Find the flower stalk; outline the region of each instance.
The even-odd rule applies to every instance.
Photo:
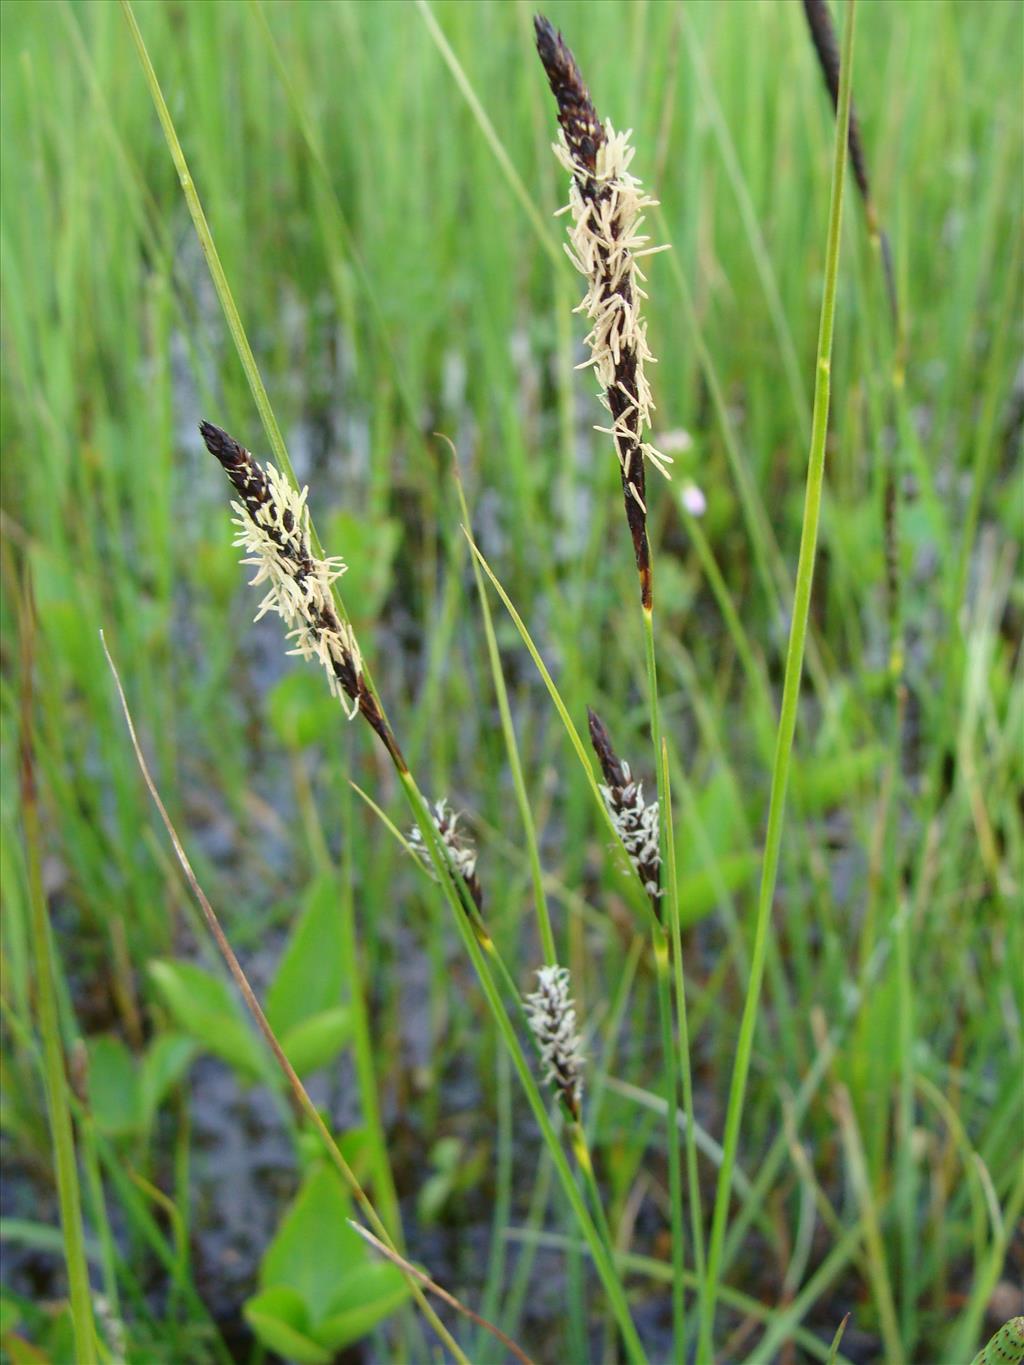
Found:
[[[653,629],[653,573],[647,529],[645,465],[648,460],[667,478],[669,459],[646,440],[654,407],[644,365],[652,359],[640,310],[643,275],[636,260],[656,250],[640,232],[644,210],[655,205],[628,170],[634,153],[626,134],[617,134],[609,122],[602,126],[571,52],[551,25],[539,15],[535,21],[538,51],[557,102],[560,133],[556,154],[570,173],[570,258],[587,280],[587,291],[579,308],[594,322],[588,340],[591,362],[603,387],[602,402],[612,416],[611,434],[618,457],[625,505],[640,581],[651,739],[657,766],[659,800],[648,806],[628,767],[614,754],[607,731],[593,712],[589,712],[591,738],[607,782],[602,794],[614,825],[651,902],[653,951],[666,1073],[667,1130],[673,1255],[673,1324],[677,1349],[683,1349],[685,1326],[683,1292],[683,1208],[682,1175],[676,1119],[680,1093],[680,1059],[674,1026],[670,942],[659,912],[662,889],[662,846],[671,849],[673,831],[665,820],[659,703]],[[681,997],[676,999],[676,1011],[686,1009]]]

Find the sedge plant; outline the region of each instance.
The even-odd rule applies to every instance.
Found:
[[[365,1240],[398,1269],[447,1356],[481,1361],[517,1345],[541,1257],[564,1260],[566,1292],[539,1358],[629,1357],[771,1362],[786,1349],[844,1365],[843,1299],[863,1285],[852,1322],[896,1362],[945,1342],[965,1362],[991,1332],[1024,1190],[1010,1153],[1020,1105],[999,1086],[1018,1059],[1015,781],[1015,570],[988,496],[1020,431],[1006,364],[1017,334],[1012,291],[992,288],[1020,248],[1000,236],[1016,144],[977,133],[995,98],[1013,24],[942,5],[858,12],[858,46],[891,34],[891,51],[851,87],[852,7],[840,49],[825,2],[760,7],[757,32],[805,64],[784,83],[758,56],[738,6],[595,8],[592,32],[560,10],[567,37],[515,7],[415,7],[400,36],[365,6],[295,7],[288,19],[258,0],[179,21],[168,12],[58,8],[84,115],[31,40],[5,60],[6,101],[32,154],[4,208],[5,294],[5,404],[32,460],[3,510],[3,555],[37,588],[40,651],[20,669],[31,783],[21,788],[24,857],[0,848],[6,883],[32,892],[5,904],[3,1021],[20,1057],[4,1137],[46,1093],[78,1356],[163,1328],[113,1212],[171,1285],[165,1344],[180,1353],[215,1320],[197,1265],[190,1095],[176,1071],[173,1187],[157,1163],[164,1135],[110,1139],[97,1066],[62,1069],[81,977],[61,928],[78,911],[101,929],[112,965],[110,1019],[75,1021],[133,1066],[168,1027],[135,968],[200,920],[148,819],[128,746],[97,779],[95,757],[118,721],[92,627],[104,623],[141,696],[169,810],[195,778],[190,729],[212,740],[202,784],[238,824],[237,865],[248,866],[271,746],[253,760],[238,716],[278,705],[237,658],[250,637],[223,628],[235,586],[216,474],[193,434],[199,413],[224,411],[241,436],[247,384],[273,466],[212,425],[202,433],[226,477],[263,610],[283,617],[309,713],[287,752],[307,846],[224,926],[236,966],[283,918],[302,870],[342,877],[358,1099],[372,1156],[350,1173]],[[496,1101],[496,1188],[478,1314],[415,1264],[408,1157],[390,1143],[392,1094],[426,1136],[451,1115],[443,1073],[482,1062],[474,1151],[458,1199],[478,1200]],[[425,951],[432,1013],[429,1067],[379,1064],[407,1021],[398,943]],[[935,534],[951,616],[933,691],[921,686],[934,595],[916,570]],[[874,254],[839,248],[843,141]],[[865,857],[863,914],[837,886],[829,833]],[[308,1138],[345,1152],[297,1080],[279,1089]],[[208,351],[204,261],[241,364]],[[812,326],[828,140],[833,169],[818,344]],[[87,274],[94,211],[120,265],[102,287]],[[347,100],[324,86],[323,25],[342,40]],[[453,488],[428,434],[451,429],[463,460]],[[202,251],[182,251],[172,215],[179,185]],[[425,642],[393,665],[392,608]],[[639,592],[616,580],[622,509]],[[342,515],[326,516],[335,469],[354,473]],[[1018,1350],[1016,1318],[986,1347],[985,1364]],[[606,411],[596,440],[577,422],[596,387]],[[811,446],[802,512],[789,498],[797,457]],[[568,192],[568,258],[546,216]],[[326,314],[344,340],[336,374],[322,353]],[[363,411],[370,460],[342,467]],[[207,506],[177,531],[183,479]],[[939,288],[957,222],[972,243]],[[377,816],[363,832],[349,807],[349,779]],[[936,984],[964,995],[934,1031]],[[628,109],[636,139],[605,124],[596,111]],[[60,230],[59,267],[43,290],[45,244]],[[195,621],[186,646],[169,625],[171,601]],[[370,563],[379,526],[394,534],[384,570]],[[939,184],[922,172],[930,150],[956,169]],[[951,98],[930,102],[927,62],[936,62]],[[181,347],[199,394],[184,391],[170,359]],[[528,1140],[541,1154],[522,1189],[518,1149]],[[533,61],[531,35],[556,102],[559,133]],[[262,209],[264,162],[274,168],[273,222]],[[708,492],[706,517],[685,491],[692,472]],[[76,1134],[90,1242],[77,1213]],[[978,414],[961,469],[962,413]],[[914,366],[904,374],[903,326],[913,326]],[[428,910],[402,918],[410,882]],[[815,52],[837,117],[825,120]],[[676,456],[672,498],[655,477]],[[837,296],[845,331],[831,362]],[[878,511],[856,505],[865,476]]]

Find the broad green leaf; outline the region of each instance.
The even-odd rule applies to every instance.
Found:
[[[260,1286],[266,1288],[284,1285],[301,1295],[312,1323],[322,1318],[336,1298],[345,1279],[350,1273],[366,1263],[367,1250],[359,1235],[345,1223],[352,1211],[349,1198],[335,1174],[322,1164],[305,1182],[285,1216],[261,1264]]]
[[[396,1266],[382,1260],[369,1263],[349,1273],[339,1294],[326,1317],[315,1325],[316,1339],[333,1350],[339,1350],[358,1340],[401,1305],[409,1292],[405,1278]]]
[[[337,1144],[357,1180],[362,1184],[372,1179],[376,1150],[371,1135],[365,1127],[360,1126],[335,1135]],[[324,1155],[322,1137],[307,1127],[298,1135],[297,1142],[300,1169],[304,1175],[318,1167],[322,1163]]]
[[[351,1031],[351,1012],[347,1006],[337,1006],[332,1009],[325,1010],[301,1022],[281,1037],[281,1044],[288,1059],[299,1074],[303,1075],[328,1065],[334,1060],[349,1038]]]
[[[355,1328],[359,1336],[393,1309],[395,1300],[392,1293],[394,1286],[389,1277],[364,1277],[368,1268],[390,1269],[402,1281],[401,1273],[390,1266],[381,1264],[346,1220],[351,1214],[351,1202],[334,1171],[323,1164],[303,1185],[263,1259],[260,1275],[261,1288],[286,1286],[300,1295],[309,1314],[310,1332],[319,1342],[324,1340],[320,1327],[329,1317],[343,1319],[331,1327],[331,1342]],[[361,1304],[373,1310],[365,1315],[353,1316]],[[366,1298],[372,1293],[372,1305]]]
[[[226,983],[212,976],[194,964],[156,960],[149,963],[150,974],[163,1001],[179,1028],[195,1039],[208,1051],[220,1057],[252,1078],[277,1081],[277,1074],[254,1034],[242,1017],[235,999]]]
[[[186,1072],[196,1052],[196,1044],[192,1039],[177,1033],[163,1033],[156,1038],[143,1057],[140,1072],[141,1095],[144,1123],[150,1124],[162,1100]]]
[[[421,1221],[428,1224],[436,1220],[447,1201],[457,1192],[472,1187],[478,1179],[486,1159],[486,1149],[481,1145],[468,1151],[464,1142],[456,1137],[445,1137],[435,1143],[430,1151],[429,1160],[434,1172],[422,1183],[417,1199],[417,1210]]]
[[[452,1172],[445,1170],[436,1172],[423,1180],[418,1191],[416,1201],[417,1216],[420,1223],[428,1227],[435,1223],[453,1191],[455,1180]]]
[[[429,1156],[430,1164],[440,1171],[450,1172],[454,1173],[459,1164],[465,1150],[465,1144],[460,1138],[453,1136],[446,1136],[436,1141],[431,1148]]]
[[[313,883],[306,894],[302,911],[286,948],[267,996],[266,1008],[269,1021],[279,1037],[288,1034],[299,1024],[342,1003],[348,966],[345,960],[339,906],[341,892],[334,876],[322,876]]]
[[[308,1313],[304,1301],[299,1293],[285,1286],[278,1286],[263,1291],[247,1300],[243,1308],[243,1315],[260,1341],[271,1350],[300,1365],[329,1365],[333,1353],[309,1337]]]
[[[87,1040],[89,1107],[98,1130],[105,1135],[115,1137],[139,1131],[144,1123],[143,1096],[136,1059],[122,1040],[110,1034]]]

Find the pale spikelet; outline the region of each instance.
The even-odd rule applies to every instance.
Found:
[[[659,885],[658,874],[661,862],[659,847],[659,806],[657,801],[646,804],[642,792],[642,783],[632,781],[628,763],[623,762],[622,767],[627,781],[621,788],[602,785],[600,789],[622,842],[649,895],[659,898],[663,893]]]
[[[110,1365],[124,1365],[127,1350],[125,1326],[123,1320],[117,1315],[111,1302],[105,1295],[95,1292],[92,1296],[92,1304],[97,1324],[108,1347]]]
[[[472,842],[459,827],[460,814],[452,810],[445,798],[441,798],[434,805],[431,815],[434,826],[453,866],[467,887],[478,910],[482,909],[482,887],[476,872],[477,852]],[[417,825],[410,831],[410,842],[416,852],[427,867],[431,867],[428,849],[421,830]]]
[[[609,733],[597,714],[588,707],[588,718],[591,740],[607,783],[599,787],[614,825],[632,864],[649,896],[655,901],[661,897],[660,812],[658,802],[645,803],[641,783],[634,780],[628,763],[619,759],[612,746]]]
[[[570,979],[568,969],[555,965],[542,967],[537,973],[537,989],[525,997],[527,1020],[537,1042],[545,1073],[544,1079],[560,1094],[574,1117],[578,1118],[583,1086],[583,1058],[581,1041],[577,1032],[576,1013],[570,994]]]
[[[590,361],[601,385],[600,402],[615,418],[612,426],[595,428],[612,436],[630,493],[643,508],[644,504],[634,478],[634,459],[647,458],[667,478],[672,458],[658,451],[643,435],[651,429],[654,404],[644,365],[655,362],[647,342],[646,325],[640,310],[645,277],[637,262],[642,257],[667,248],[649,246],[650,238],[641,232],[645,210],[657,205],[628,170],[636,150],[629,143],[630,132],[618,133],[609,121],[604,124],[604,140],[597,149],[593,173],[575,157],[562,130],[553,150],[571,177],[568,209],[573,219],[565,252],[588,283],[583,299],[575,311],[584,313],[594,325],[586,340],[591,352]],[[626,406],[613,410],[610,394],[618,390]],[[633,356],[632,375],[623,376],[623,360]]]

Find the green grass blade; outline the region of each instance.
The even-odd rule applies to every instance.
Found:
[[[780,858],[786,796],[797,717],[823,489],[830,392],[830,373],[837,286],[851,88],[855,0],[849,0],[844,33],[839,110],[836,125],[825,276],[819,333],[812,434],[794,604],[770,794],[769,811],[751,964],[730,1089],[723,1146],[724,1157],[717,1184],[708,1259],[708,1293],[701,1325],[700,1362],[711,1360],[714,1308],[729,1206],[732,1168],[735,1162],[770,928],[772,906]]]
[[[37,777],[33,738],[32,691],[34,623],[31,599],[27,590],[23,597],[21,681],[22,695],[19,765],[21,785],[21,805],[28,873],[32,952],[34,962],[39,1031],[43,1046],[43,1072],[58,1192],[64,1252],[69,1285],[76,1358],[83,1365],[95,1365],[95,1337],[73,1129],[68,1096],[54,974],[53,947],[43,875],[42,838],[36,783]]]
[[[553,679],[522,618],[467,529],[464,525],[463,530],[472,551],[507,610],[540,674],[568,736],[572,747],[586,775],[591,792],[602,813],[602,817],[617,846],[622,847],[621,838],[609,813],[598,786],[587,750]],[[642,903],[651,922],[655,922],[649,906],[648,898],[641,885],[639,878],[623,847],[623,856],[632,883],[636,890],[636,904]]]
[[[526,786],[496,637],[485,586],[477,556],[470,554],[483,621],[493,684],[498,702],[503,735],[528,852],[539,931],[546,962],[550,965],[557,963],[557,955],[548,907],[535,825]],[[459,470],[456,449],[452,446],[453,469],[463,524],[469,528],[471,521]]]

